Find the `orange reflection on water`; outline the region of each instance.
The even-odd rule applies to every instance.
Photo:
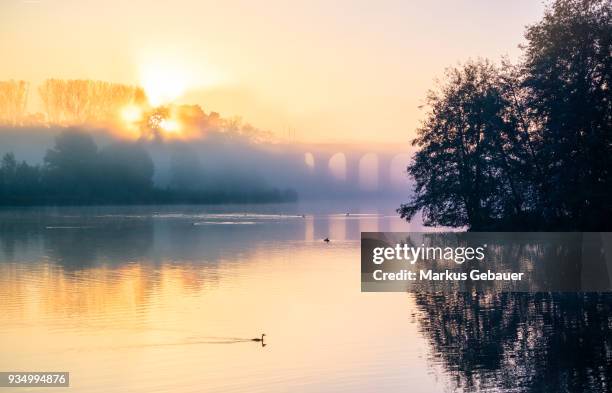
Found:
[[[434,382],[423,359],[427,347],[409,318],[413,305],[409,296],[398,294],[360,294],[358,252],[354,242],[339,242],[326,245],[317,240],[288,242],[271,247],[260,247],[247,254],[213,264],[165,261],[158,264],[148,261],[133,262],[118,266],[105,265],[72,271],[50,264],[27,266],[12,264],[0,264],[0,310],[8,319],[0,330],[2,353],[0,369],[42,370],[53,369],[71,371],[71,385],[79,391],[95,391],[102,386],[104,391],[150,391],[157,388],[175,391],[319,391],[326,389],[353,391],[366,373],[368,383],[404,384],[407,377]],[[266,332],[266,347],[254,342],[237,340],[255,337]]]

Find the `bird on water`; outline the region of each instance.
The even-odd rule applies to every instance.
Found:
[[[250,340],[252,341],[259,342],[263,342],[264,340],[265,334],[263,334],[262,333],[261,338],[254,338]]]
[[[324,242],[329,243],[330,241],[330,239],[326,237],[327,238],[323,239]]]

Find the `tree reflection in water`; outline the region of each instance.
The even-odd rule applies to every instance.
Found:
[[[420,329],[433,348],[435,359],[453,378],[457,388],[469,391],[496,390],[519,392],[609,392],[612,387],[612,293],[430,293],[415,293],[415,298],[419,313]]]

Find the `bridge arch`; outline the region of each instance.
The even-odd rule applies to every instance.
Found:
[[[375,153],[367,153],[360,157],[358,169],[359,167],[359,186],[362,190],[369,191],[373,191],[378,189],[379,181],[379,156]]]
[[[346,156],[342,151],[337,153],[333,154],[329,160],[328,165],[330,174],[335,178],[343,181],[347,181],[347,161]]]
[[[303,143],[278,147],[286,152],[294,151],[300,154],[299,159],[307,172],[313,176],[312,182],[343,187],[352,192],[361,191],[369,192],[378,191],[396,191],[404,188],[410,183],[405,171],[406,167],[410,161],[410,146],[406,144],[344,143]]]
[[[304,164],[306,168],[309,173],[314,173],[315,167],[315,159],[314,155],[310,152],[305,152],[304,155]]]

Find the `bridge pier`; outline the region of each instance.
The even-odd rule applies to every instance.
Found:
[[[345,169],[345,173],[346,185],[350,187],[359,188],[359,165],[361,156],[357,154],[349,154],[345,153],[345,162],[346,164]]]
[[[316,152],[318,153],[313,153],[314,157],[314,174],[319,178],[328,181],[330,177],[330,173],[329,162],[333,154],[326,152]]]
[[[379,191],[389,188],[391,184],[390,169],[392,159],[393,158],[387,155],[379,154],[377,155],[378,161],[378,183],[377,187]]]

